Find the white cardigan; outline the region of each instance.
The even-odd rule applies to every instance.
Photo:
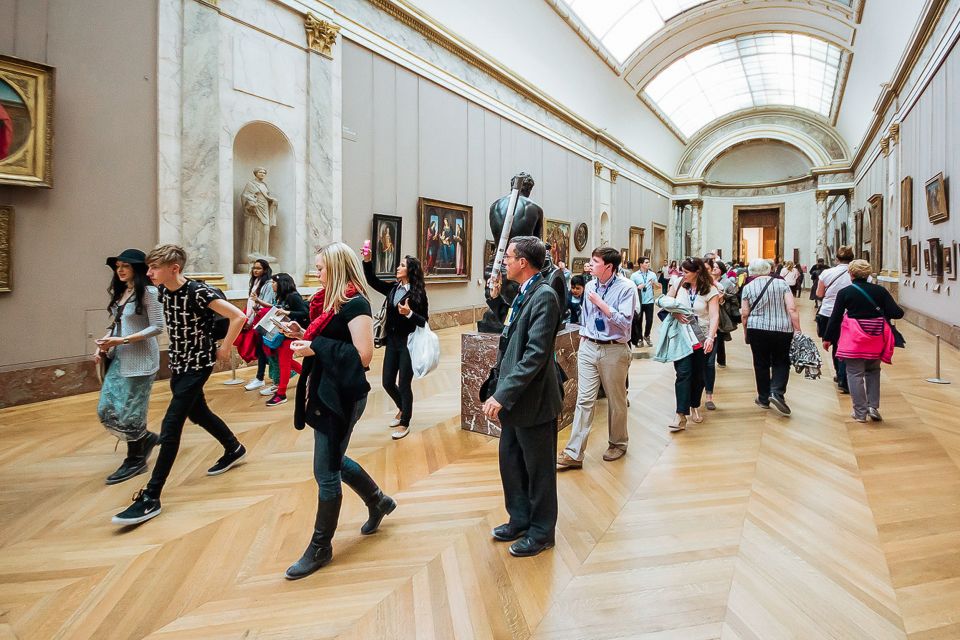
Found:
[[[159,348],[157,338],[165,328],[163,309],[158,297],[158,288],[149,285],[144,292],[141,315],[136,313],[136,301],[131,297],[123,307],[120,323],[120,337],[141,336],[144,340],[114,347],[110,357],[119,358],[120,373],[123,378],[156,374],[159,369]],[[111,312],[115,314],[115,308],[111,307]]]

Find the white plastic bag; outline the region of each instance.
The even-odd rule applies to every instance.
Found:
[[[411,360],[414,378],[422,378],[437,367],[440,355],[439,337],[431,330],[427,322],[424,327],[418,327],[408,336],[407,345]]]

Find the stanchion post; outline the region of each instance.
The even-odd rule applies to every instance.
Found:
[[[231,366],[232,378],[223,382],[224,385],[231,386],[239,385],[244,383],[244,380],[237,378],[236,372],[237,370],[236,364],[235,353],[231,350],[230,360]]]
[[[938,333],[935,337],[936,337],[935,371],[935,377],[926,379],[927,382],[937,384],[950,384],[950,381],[941,378],[941,370],[940,347],[941,337]]]

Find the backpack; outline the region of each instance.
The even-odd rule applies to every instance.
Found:
[[[222,300],[226,300],[224,293],[218,289],[200,281],[188,280],[189,294],[190,303],[194,308],[194,313],[204,319],[205,325],[205,332],[212,337],[213,341],[222,341],[226,336],[229,330],[229,319],[220,315],[209,308],[203,309],[196,302],[196,293],[199,288],[204,287],[214,292],[215,297]]]

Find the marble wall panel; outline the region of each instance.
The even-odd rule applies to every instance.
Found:
[[[482,412],[478,394],[480,387],[489,375],[490,370],[496,363],[499,334],[484,334],[472,332],[461,335],[461,429],[496,437],[500,436],[501,428],[498,420],[489,420]],[[559,418],[558,431],[572,424],[576,404],[578,379],[577,368],[577,355],[580,339],[578,326],[570,325],[558,333],[555,345],[557,360],[568,377],[564,385],[563,409]]]

